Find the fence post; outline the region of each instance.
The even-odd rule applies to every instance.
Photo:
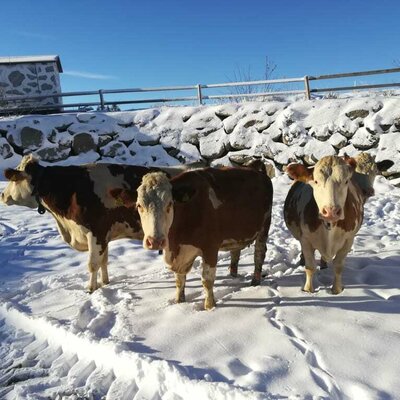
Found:
[[[201,86],[200,84],[197,84],[197,89],[198,99],[199,105],[203,105],[202,95]]]
[[[304,76],[305,93],[306,99],[309,100],[311,99],[310,91],[309,76]]]
[[[104,111],[103,110],[105,109],[104,100],[103,90],[101,89],[99,90],[100,104],[100,110]]]

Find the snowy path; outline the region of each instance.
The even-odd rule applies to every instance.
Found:
[[[198,263],[187,279],[187,303],[176,305],[171,300],[174,296],[174,279],[155,252],[144,251],[139,243],[122,239],[111,245],[109,263],[111,283],[90,296],[84,290],[87,278],[85,253],[79,253],[67,247],[61,240],[49,215],[41,216],[29,209],[0,206],[0,398],[9,399],[77,398],[138,399],[304,399],[395,399],[400,391],[398,354],[400,350],[400,202],[400,191],[379,178],[376,187],[377,194],[367,205],[364,225],[349,256],[344,275],[345,290],[340,296],[332,296],[329,291],[332,275],[331,269],[318,272],[318,291],[311,296],[302,292],[303,272],[294,266],[300,248],[287,232],[282,219],[282,203],[289,184],[285,177],[275,180],[276,197],[273,220],[264,270],[268,275],[260,287],[250,287],[252,268],[252,249],[247,249],[240,261],[238,279],[228,277],[226,254],[221,253],[215,289],[217,308],[210,312],[201,311],[203,296]]]

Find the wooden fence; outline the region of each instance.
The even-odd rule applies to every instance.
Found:
[[[296,78],[250,81],[244,82],[234,82],[214,84],[200,84],[184,86],[179,86],[144,88],[114,89],[74,92],[65,92],[57,94],[26,96],[1,96],[0,101],[0,114],[27,113],[70,112],[74,109],[83,111],[94,107],[100,110],[107,110],[120,105],[149,104],[176,102],[196,102],[201,105],[210,100],[241,99],[262,99],[268,96],[304,95],[306,99],[312,99],[313,94],[331,92],[389,88],[400,87],[400,82],[329,87],[325,88],[311,88],[312,81],[317,81],[373,75],[380,75],[400,72],[400,67],[391,69],[384,69],[315,76],[307,76]],[[192,95],[169,97],[161,97],[123,100],[107,100],[106,95],[114,94],[162,92],[185,92],[191,91]],[[34,105],[25,103],[45,99],[47,98],[63,98],[63,105]],[[290,83],[302,84],[303,88],[298,90],[271,90],[271,86],[291,84]],[[64,99],[83,96],[95,96],[99,98],[95,101],[64,103]],[[232,93],[240,87],[261,87],[261,90],[250,93]],[[232,92],[228,94],[207,94],[207,91],[215,88],[226,88]]]

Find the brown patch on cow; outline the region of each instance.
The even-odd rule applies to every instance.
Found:
[[[109,189],[109,195],[115,200],[117,205],[120,206],[124,206],[130,208],[134,208],[136,205],[137,196],[137,192],[135,191],[128,190],[119,188]]]
[[[96,238],[99,245],[105,248],[108,242],[113,239],[110,235],[112,225],[116,223],[127,223],[130,231],[136,232],[134,236],[127,234],[127,238],[133,237],[137,239],[143,237],[139,216],[136,210],[122,206],[107,209],[93,190],[94,183],[89,176],[89,168],[96,168],[96,165],[60,167],[62,166],[42,167],[37,164],[37,168],[44,168],[37,186],[38,194],[52,213],[71,220],[91,231]],[[128,166],[107,166],[115,171],[122,172],[124,176],[131,177],[128,182],[123,182],[131,192],[135,192],[142,178],[150,170],[144,167]],[[31,171],[33,181],[36,177],[37,171]]]
[[[337,226],[347,232],[355,231],[357,225],[362,223],[363,217],[363,202],[356,198],[349,188],[348,194],[346,200],[344,210],[344,219],[337,222]]]
[[[172,258],[176,258],[179,253],[179,245],[190,245],[201,250],[204,262],[211,266],[216,264],[218,251],[221,247],[224,240],[232,240],[232,243],[250,243],[259,232],[263,231],[263,227],[267,220],[266,215],[271,212],[273,191],[270,179],[264,174],[248,168],[236,168],[216,169],[209,168],[202,170],[190,171],[175,177],[170,181],[174,192],[186,191],[190,187],[192,195],[186,202],[175,202],[173,223],[169,231],[169,248],[172,253]],[[221,204],[217,209],[209,198],[209,188],[214,191]]]
[[[286,168],[286,173],[294,180],[306,183],[311,180],[313,179],[313,168],[308,168],[305,166],[301,164],[289,164]]]
[[[26,174],[23,173],[23,172],[9,168],[4,171],[4,175],[7,180],[16,182],[21,181],[24,179],[26,179]]]
[[[299,234],[295,236],[301,235],[302,229],[301,229],[303,222],[311,232],[315,232],[319,228],[322,223],[321,219],[319,217],[319,212],[318,207],[314,199],[311,186],[297,180],[292,186],[289,191],[284,204],[284,215],[287,226],[295,226]],[[301,201],[306,202],[302,210],[299,206]],[[310,198],[306,201],[308,196]]]

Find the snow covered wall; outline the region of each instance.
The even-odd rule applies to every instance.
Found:
[[[311,165],[323,156],[338,153],[352,155],[361,151],[368,151],[377,156],[377,160],[392,159],[395,165],[386,173],[391,178],[398,178],[400,174],[400,142],[396,140],[400,130],[400,98],[380,98],[316,100],[311,101],[250,103],[191,107],[164,107],[138,111],[107,113],[98,112],[42,116],[9,117],[0,120],[0,168],[16,165],[23,154],[33,153],[44,161],[61,164],[69,164],[100,161],[153,165],[187,163],[199,163],[203,165],[220,165],[241,164],[252,157],[262,157],[273,162],[278,169],[292,161],[301,160]]]

